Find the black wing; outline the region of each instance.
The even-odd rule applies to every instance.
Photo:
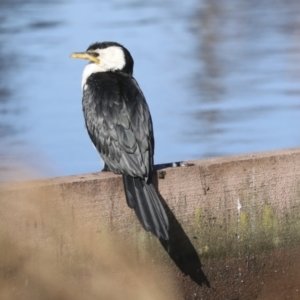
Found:
[[[152,121],[148,106],[143,94],[134,78],[120,73],[108,72],[93,73],[88,79],[83,94],[83,109],[87,130],[92,141],[99,152],[102,158],[111,171],[141,178],[147,178],[153,167],[154,142]]]

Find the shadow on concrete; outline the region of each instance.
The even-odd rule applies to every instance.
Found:
[[[190,240],[184,231],[182,227],[174,215],[161,195],[157,190],[160,199],[164,206],[169,219],[169,240],[167,241],[161,239],[160,242],[171,258],[177,266],[184,274],[189,276],[193,281],[199,285],[205,284],[209,288],[210,284],[206,276],[202,270],[202,265],[198,254]],[[166,165],[156,165],[154,169],[158,171],[166,167]],[[157,187],[158,185],[158,181],[156,176],[153,176],[154,185]],[[160,176],[159,171],[158,176]]]
[[[161,239],[160,242],[171,258],[177,266],[184,274],[189,276],[193,281],[200,285],[204,284],[208,287],[210,287],[210,283],[202,270],[202,265],[198,255],[195,249],[179,223],[176,218],[163,199],[160,194],[159,195],[168,215],[169,219],[170,226],[169,231],[169,240],[167,241]]]

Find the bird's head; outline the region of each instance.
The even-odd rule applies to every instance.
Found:
[[[134,62],[130,53],[125,47],[115,42],[104,42],[100,43],[95,43],[89,46],[86,52],[76,52],[71,54],[71,58],[79,58],[89,60],[90,64],[94,64],[93,69],[97,72],[102,72],[117,71],[132,75],[133,71],[133,66]]]

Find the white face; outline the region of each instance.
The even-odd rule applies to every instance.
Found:
[[[117,46],[112,46],[104,49],[98,49],[93,52],[98,52],[100,61],[99,65],[103,71],[107,71],[120,70],[125,66],[125,59],[123,49]]]
[[[92,74],[98,72],[105,72],[110,71],[121,70],[125,65],[125,60],[124,53],[121,47],[116,46],[112,46],[104,49],[97,49],[92,52],[96,52],[100,55],[98,57],[100,61],[99,63],[91,63],[86,66],[83,72],[82,81],[82,89],[84,88],[87,78]]]

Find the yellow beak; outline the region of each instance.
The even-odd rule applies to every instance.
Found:
[[[94,56],[87,52],[75,52],[70,55],[71,58],[77,58],[89,60],[93,62],[98,63],[100,62],[100,59]]]

